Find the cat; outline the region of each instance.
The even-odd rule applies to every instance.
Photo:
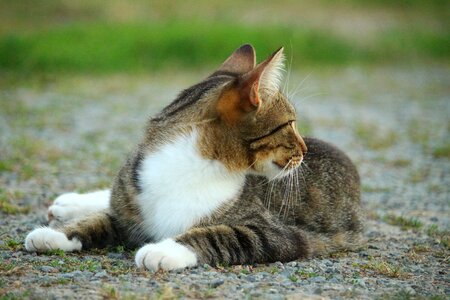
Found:
[[[284,262],[328,254],[334,251],[354,249],[359,246],[362,228],[360,209],[360,179],[355,166],[343,152],[330,144],[314,138],[302,138],[297,130],[295,109],[280,91],[284,61],[283,47],[276,51],[261,63],[256,64],[255,49],[247,43],[234,51],[221,67],[201,82],[181,92],[177,98],[149,121],[143,139],[129,156],[115,178],[111,190],[82,195],[73,193],[60,196],[49,209],[49,219],[63,221],[62,225],[34,229],[25,239],[25,248],[29,251],[43,252],[57,248],[68,251],[123,245],[129,248],[139,248],[134,259],[138,267],[153,270],[163,269],[168,270],[191,267],[201,264],[242,264]]]

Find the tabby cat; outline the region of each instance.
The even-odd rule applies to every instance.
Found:
[[[57,248],[68,251],[120,245],[132,248],[140,247],[135,258],[136,266],[152,270],[185,268],[201,264],[246,264],[297,260],[358,246],[361,229],[359,176],[353,164],[345,154],[330,144],[313,138],[302,138],[297,130],[295,110],[280,90],[284,59],[282,47],[257,66],[254,48],[250,45],[243,45],[226,60],[219,69],[201,82],[183,91],[175,100],[149,121],[144,137],[117,174],[110,190],[81,195],[72,193],[60,196],[49,209],[49,218],[54,221],[63,221],[62,225],[34,229],[25,239],[26,250],[40,252]]]

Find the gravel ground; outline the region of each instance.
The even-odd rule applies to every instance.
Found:
[[[292,98],[298,110],[300,131],[333,142],[346,151],[358,166],[362,180],[362,200],[367,216],[365,237],[367,241],[357,253],[337,253],[332,256],[305,261],[247,266],[203,266],[176,272],[146,272],[136,269],[133,262],[134,253],[118,248],[67,254],[57,251],[44,255],[28,254],[21,245],[28,231],[45,224],[45,208],[58,194],[69,191],[86,191],[107,187],[125,155],[138,140],[147,116],[161,108],[182,88],[192,84],[199,75],[161,76],[157,78],[134,76],[39,78],[0,88],[0,299],[30,298],[37,299],[81,298],[86,299],[196,298],[333,299],[351,298],[362,299],[448,299],[450,294],[449,259],[450,137],[450,70],[441,66],[416,66],[412,67],[354,67],[293,74],[290,81],[302,84],[289,90],[297,92]]]

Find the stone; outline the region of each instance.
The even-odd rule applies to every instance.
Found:
[[[224,284],[224,280],[222,279],[216,279],[212,281],[211,281],[210,285],[212,288],[216,288],[221,285]]]

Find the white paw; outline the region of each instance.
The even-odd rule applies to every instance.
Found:
[[[110,192],[109,190],[104,190],[85,194],[71,193],[67,193],[59,196],[48,209],[48,213],[47,215],[48,221],[54,221],[65,222],[91,214],[102,210],[108,208],[109,204]]]
[[[82,247],[82,243],[78,239],[74,238],[70,241],[65,234],[59,231],[46,227],[40,228],[34,230],[28,234],[25,240],[25,247],[27,251],[32,252],[43,252],[49,250],[60,249],[66,251],[79,251]]]
[[[167,239],[155,244],[149,244],[140,248],[136,254],[135,261],[138,267],[156,271],[157,269],[171,270],[194,266],[197,264],[197,258],[195,253],[183,245],[176,242],[172,239]]]

